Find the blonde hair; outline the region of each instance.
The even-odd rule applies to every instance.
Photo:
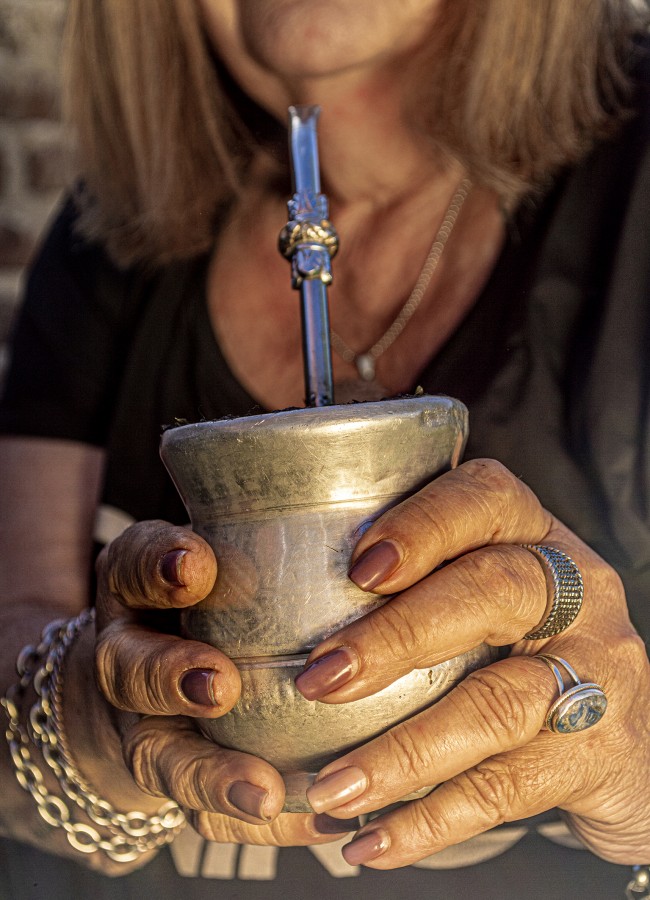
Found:
[[[101,240],[117,262],[160,264],[206,252],[213,242],[218,213],[237,192],[252,158],[253,139],[212,56],[202,25],[198,2],[189,0],[70,0],[66,32],[65,73],[67,114],[76,131],[80,173],[84,183],[81,226],[87,236]],[[435,145],[462,162],[476,180],[496,189],[507,203],[552,176],[560,167],[581,158],[596,138],[608,133],[622,110],[627,88],[624,66],[634,31],[641,27],[641,15],[627,0],[446,0],[438,32],[425,61],[430,77],[418,79],[417,108],[410,111]]]

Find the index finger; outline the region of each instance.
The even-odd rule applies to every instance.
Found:
[[[358,543],[353,554],[349,578],[363,590],[384,594],[391,594],[411,586],[444,562],[483,546],[506,543],[541,543],[550,530],[553,520],[530,489],[503,466],[494,460],[479,459],[467,462],[437,478],[420,491],[388,511],[369,528]]]
[[[157,520],[133,524],[102,551],[97,561],[98,599],[109,602],[117,600],[124,607],[136,609],[160,609],[181,608],[195,604],[207,596],[214,585],[217,573],[217,564],[213,551],[203,539],[188,529]]]

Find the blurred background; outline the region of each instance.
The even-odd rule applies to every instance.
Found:
[[[66,0],[0,0],[0,380],[6,364],[6,340],[19,295],[24,269],[36,247],[40,233],[58,201],[69,171],[66,138],[59,116],[59,69],[62,29]]]

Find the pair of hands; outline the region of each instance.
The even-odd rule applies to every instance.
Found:
[[[263,760],[213,745],[195,730],[190,717],[219,717],[237,702],[241,684],[236,666],[215,648],[163,632],[173,611],[192,605],[207,595],[217,576],[217,563],[209,546],[193,532],[157,521],[135,525],[105,549],[98,563],[96,673],[103,696],[117,709],[146,716],[121,728],[123,756],[139,788],[148,794],[176,799],[200,834],[212,841],[290,845],[323,843],[352,830],[357,816],[378,810],[427,785],[439,785],[435,791],[370,820],[343,850],[347,862],[385,869],[406,865],[500,824],[556,807],[565,809],[570,826],[592,852],[615,862],[636,863],[650,860],[650,667],[644,646],[629,621],[622,585],[614,571],[542,507],[531,491],[497,462],[477,459],[447,473],[373,523],[355,548],[350,576],[362,589],[397,595],[382,607],[324,641],[313,652],[296,685],[310,701],[342,703],[370,695],[415,668],[431,667],[481,643],[512,647],[510,656],[472,674],[435,705],[323,768],[307,794],[315,814],[283,814],[284,786],[279,773]],[[604,719],[586,732],[561,737],[542,729],[546,714],[557,693],[556,680],[545,662],[533,658],[539,651],[567,658],[582,679],[601,684],[610,702]],[[586,585],[583,607],[575,622],[561,634],[542,642],[522,640],[544,617],[547,604],[547,581],[538,559],[520,544],[552,545],[574,558]]]

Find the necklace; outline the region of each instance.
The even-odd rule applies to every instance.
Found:
[[[372,391],[364,391],[363,386],[355,382],[357,394],[375,394],[385,390],[375,381],[376,361],[394,342],[402,332],[416,311],[437,268],[445,246],[452,232],[458,216],[473,184],[465,177],[459,184],[446,211],[441,225],[435,237],[415,285],[409,296],[395,318],[379,340],[364,352],[357,353],[349,347],[337,333],[331,330],[331,343],[333,348],[345,362],[354,363],[362,382],[375,382],[375,387]],[[361,395],[355,399],[365,399]],[[345,381],[346,389],[350,386]],[[337,389],[337,400],[340,393]],[[339,402],[345,402],[342,398]]]

